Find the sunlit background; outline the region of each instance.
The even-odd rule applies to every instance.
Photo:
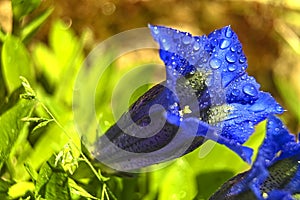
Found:
[[[105,1],[101,0],[59,1],[50,1],[46,0],[43,4],[47,6],[51,5],[55,8],[54,12],[38,34],[38,38],[47,42],[47,37],[51,23],[58,18],[62,20],[79,35],[86,31],[89,33],[85,47],[88,52],[96,44],[107,38],[123,31],[140,27],[145,27],[148,23],[169,26],[190,32],[195,35],[207,34],[216,29],[230,24],[238,36],[243,45],[244,52],[248,59],[248,73],[256,78],[261,85],[262,89],[266,91],[270,91],[284,106],[289,111],[285,115],[285,120],[292,132],[299,132],[300,106],[300,41],[299,37],[300,33],[300,3],[295,0],[263,1],[240,1],[236,0],[230,1],[191,1],[169,0],[156,1],[146,0],[139,0]],[[128,60],[128,62],[134,62],[134,60]],[[3,20],[8,19],[4,17]]]
[[[285,114],[285,118],[292,132],[299,132],[299,126],[300,110],[299,106],[300,98],[300,41],[299,37],[300,31],[300,3],[296,0],[283,0],[273,1],[269,0],[245,1],[234,0],[230,1],[191,1],[169,0],[156,1],[146,0],[116,0],[108,1],[100,0],[56,1],[44,0],[41,6],[41,10],[49,6],[54,7],[54,12],[40,30],[35,39],[47,42],[50,27],[54,20],[60,19],[79,36],[85,33],[85,49],[87,53],[98,43],[109,37],[126,30],[142,27],[146,27],[149,23],[174,27],[184,31],[188,31],[195,35],[207,34],[216,29],[230,24],[242,42],[244,51],[248,59],[248,73],[257,79],[263,90],[271,92],[284,106],[289,112]],[[11,30],[11,20],[10,1],[0,1],[0,22],[4,30]]]
[[[40,86],[36,86],[37,93],[42,94],[52,95],[56,85],[60,84],[59,79],[61,61],[67,62],[64,58],[64,51],[61,46],[75,49],[77,44],[82,45],[83,53],[79,55],[74,65],[80,65],[84,57],[100,42],[120,32],[153,24],[168,26],[191,32],[195,35],[209,34],[213,30],[229,25],[237,33],[248,61],[248,73],[256,78],[261,85],[262,90],[270,92],[283,106],[287,111],[282,117],[291,132],[300,133],[300,2],[296,0],[280,0],[269,1],[265,0],[249,1],[220,1],[146,0],[113,0],[109,1],[99,0],[70,0],[58,1],[44,0],[38,10],[28,16],[25,20],[33,19],[39,11],[53,6],[54,10],[49,18],[39,30],[34,38],[27,44],[35,64],[37,79],[45,89],[40,91]],[[196,195],[200,199],[206,199],[220,185],[235,174],[249,167],[230,151],[217,145],[214,150],[206,157],[205,150],[207,145],[202,148],[202,153],[196,152],[176,161],[171,167],[152,173],[142,175],[142,178],[115,178],[110,184],[113,191],[119,196],[139,199],[142,194],[148,194],[143,199],[172,199],[188,199]],[[100,124],[106,129],[114,122],[111,113],[110,101],[113,84],[127,71],[148,61],[162,63],[159,58],[158,52],[152,51],[142,51],[125,56],[115,62],[113,67],[105,77],[111,80],[106,88],[97,88],[99,97],[96,101]],[[12,31],[12,16],[10,1],[0,1],[0,26],[7,32]],[[72,81],[63,83],[70,86],[68,93],[64,90],[60,91],[57,100],[71,106]],[[37,145],[40,149],[56,136],[32,136],[33,143],[43,137],[43,141]],[[36,169],[43,161],[36,152],[30,159]],[[153,80],[160,81],[164,76],[164,69],[158,70],[153,75]],[[216,160],[221,151],[224,160],[228,155],[229,159],[220,161]],[[182,183],[186,181],[192,181],[187,185],[182,188]],[[63,142],[60,142],[55,149],[59,149]],[[48,105],[55,107],[55,103],[52,102]],[[47,78],[48,82],[42,82],[43,78]],[[51,155],[50,150],[43,155]],[[24,170],[17,171],[20,175]],[[213,172],[215,178],[210,178]],[[214,187],[205,187],[208,185],[214,185]],[[175,191],[181,187],[182,191]],[[56,77],[55,70],[59,71]],[[72,114],[70,109],[68,115]],[[57,54],[58,59],[54,59]]]

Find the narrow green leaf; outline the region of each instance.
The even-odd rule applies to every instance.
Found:
[[[0,116],[0,167],[1,169],[4,162],[5,162],[9,155],[14,144],[18,137],[20,132],[23,128],[25,124],[21,119],[28,116],[31,112],[35,104],[35,101],[31,100],[26,100],[22,99],[13,107]]]
[[[5,80],[6,85],[10,93],[14,90],[19,87],[21,83],[19,79],[20,76],[23,76],[27,78],[31,82],[33,82],[33,70],[29,55],[26,48],[25,47],[21,41],[21,40],[11,35],[6,37],[5,41],[2,48],[2,64],[3,76]]]
[[[31,87],[27,79],[22,76],[18,77],[20,78],[22,82],[22,86],[23,86],[25,90],[25,94],[24,94],[20,97],[23,97],[25,99],[35,99],[36,96],[34,91]]]
[[[20,20],[23,17],[31,12],[39,6],[41,2],[41,0],[12,0],[12,5],[13,15],[16,20]]]
[[[48,9],[42,13],[34,19],[27,25],[21,30],[21,39],[24,40],[22,41],[30,39],[42,24],[43,24],[53,11],[55,9],[51,8],[49,9]]]
[[[34,118],[24,118],[22,119],[23,121],[32,122],[38,123],[33,129],[31,132],[33,133],[34,132],[38,129],[48,125],[48,123],[55,121],[52,119],[42,118],[36,117],[32,117]]]
[[[68,183],[71,189],[71,193],[73,193],[77,195],[81,195],[80,196],[92,199],[99,199],[95,197],[89,193],[83,188],[76,183],[73,179],[69,179]]]
[[[48,125],[48,123],[55,121],[53,119],[49,119],[51,120],[44,121],[40,123],[36,126],[35,125],[34,129],[31,131],[34,132],[38,129]]]
[[[38,174],[32,166],[28,163],[24,163],[24,166],[26,170],[30,176],[33,181],[36,181],[38,177]]]

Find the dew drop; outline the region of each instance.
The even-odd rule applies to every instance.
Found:
[[[198,51],[200,48],[200,44],[197,42],[195,42],[193,46],[193,50],[196,51]]]
[[[277,105],[275,109],[276,109],[276,111],[280,113],[284,112],[283,106],[282,108],[280,105]]]
[[[230,48],[230,49],[232,52],[236,52],[238,48],[237,45],[232,45]]]
[[[220,60],[216,58],[212,58],[209,63],[212,69],[218,69],[221,65],[221,61]]]
[[[242,81],[243,80],[246,80],[247,76],[245,75],[241,76]]]
[[[231,43],[231,41],[227,39],[222,39],[220,42],[219,48],[220,46],[221,49],[225,49],[229,47]]]
[[[190,37],[187,33],[182,39],[182,42],[186,45],[190,44],[192,40],[191,35]]]
[[[253,84],[246,84],[243,88],[243,92],[248,95],[251,96],[256,96],[258,93],[257,89],[255,88]]]
[[[167,51],[168,50],[170,49],[170,44],[166,39],[162,39],[162,43],[163,49]]]
[[[241,57],[240,55],[239,62],[241,63],[245,63],[246,61],[246,57],[242,55]]]
[[[239,96],[240,92],[241,91],[237,89],[233,89],[231,93],[233,96]]]
[[[227,38],[231,38],[233,34],[233,33],[230,27],[229,26],[226,28],[225,35]]]
[[[236,54],[231,52],[227,52],[225,56],[226,60],[230,63],[235,63],[237,59],[237,58]]]
[[[153,29],[153,31],[155,34],[159,34],[158,26],[157,28],[156,25]]]
[[[196,56],[191,56],[189,60],[189,64],[191,65],[195,65],[197,61],[198,60],[194,57]]]
[[[238,67],[234,64],[229,64],[228,67],[228,71],[232,72],[236,70],[237,68]]]

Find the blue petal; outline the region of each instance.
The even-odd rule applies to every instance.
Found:
[[[166,66],[167,80],[166,86],[177,96],[178,105],[182,109],[184,105],[189,105],[194,115],[193,117],[197,117],[215,128],[219,138],[218,142],[226,145],[236,152],[243,152],[235,148],[245,142],[254,131],[254,126],[265,119],[270,114],[279,114],[283,112],[282,107],[276,102],[272,96],[259,90],[260,85],[250,76],[244,71],[247,67],[247,60],[242,50],[242,46],[233,30],[228,26],[213,32],[207,36],[195,37],[188,33],[161,26],[155,26],[149,25],[151,31],[154,38],[160,45],[160,55]],[[179,79],[190,77],[198,73],[204,74],[203,88],[188,92],[182,92],[185,87],[176,88]],[[183,116],[171,114],[166,118],[170,123],[178,125]],[[192,93],[195,93],[198,103],[198,109],[191,100]],[[226,114],[227,110],[214,109],[219,107],[232,108],[230,114]],[[249,161],[245,156],[237,153],[246,160]],[[227,117],[219,117],[227,115]]]
[[[278,114],[282,113],[282,108],[269,93],[260,92],[258,95],[257,100],[251,104],[246,104],[246,105],[238,103],[232,103],[228,105],[233,105],[234,109],[227,119],[223,123],[223,129],[221,135],[224,137],[229,138],[239,143],[244,143],[254,131],[254,126],[268,117],[271,113]]]
[[[222,84],[225,88],[228,84],[244,74],[247,67],[247,60],[242,50],[242,46],[238,39],[237,35],[233,31],[230,26],[226,26],[226,27],[216,30],[209,34],[208,36],[210,43],[211,52],[210,63],[214,60],[219,60],[221,63],[217,69],[221,72]],[[211,67],[215,69],[216,67]]]
[[[268,116],[267,133],[265,139],[258,152],[257,158],[250,171],[249,171],[243,176],[242,180],[236,184],[230,189],[229,196],[232,196],[240,194],[250,189],[255,194],[257,198],[262,199],[262,193],[267,193],[264,195],[271,199],[280,199],[284,197],[288,199],[293,194],[300,192],[300,167],[299,163],[300,153],[300,144],[295,141],[295,136],[290,134],[280,119],[274,116]],[[278,191],[280,189],[283,191]]]
[[[271,192],[268,195],[268,196],[267,200],[294,200],[294,199],[290,193],[286,191],[280,190],[275,190]]]

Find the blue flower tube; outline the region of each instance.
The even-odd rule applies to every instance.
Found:
[[[161,26],[148,25],[154,39],[160,46],[160,56],[166,66],[166,80],[152,88],[139,98],[104,135],[95,142],[93,154],[97,159],[110,167],[122,171],[130,171],[158,163],[160,163],[180,157],[192,151],[201,145],[205,140],[210,139],[227,146],[235,152],[244,160],[249,163],[251,162],[252,149],[242,145],[254,131],[254,126],[265,119],[271,114],[279,114],[283,112],[283,108],[278,104],[270,94],[259,90],[260,86],[253,77],[249,76],[245,71],[247,67],[247,60],[242,50],[242,46],[233,30],[228,26],[214,31],[207,36],[193,36],[189,33]]]

